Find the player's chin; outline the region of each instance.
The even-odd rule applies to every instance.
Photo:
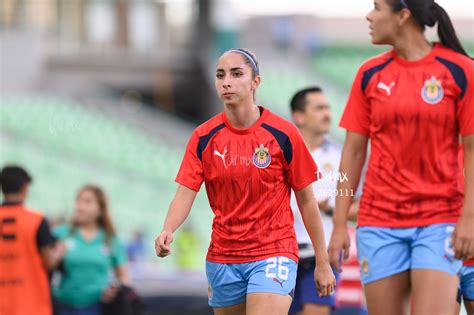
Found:
[[[222,100],[226,106],[234,106],[239,104],[239,100],[238,99],[233,97],[234,98],[223,98]]]
[[[387,41],[380,37],[376,35],[372,34],[371,35],[371,40],[372,44],[377,45],[384,45],[388,44]]]

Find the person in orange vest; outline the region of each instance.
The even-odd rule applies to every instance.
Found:
[[[0,173],[0,183],[2,192],[4,196],[3,202],[0,207],[0,315],[23,315],[27,314],[48,315],[52,314],[51,296],[48,278],[48,272],[58,265],[65,251],[64,245],[57,243],[51,233],[47,222],[44,216],[35,210],[28,208],[23,204],[28,194],[28,188],[32,181],[31,177],[23,168],[16,166],[5,166]]]

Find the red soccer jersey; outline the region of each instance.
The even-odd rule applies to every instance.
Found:
[[[406,227],[421,226],[445,222],[457,222],[463,202],[463,194],[458,185],[458,177],[459,167],[457,161],[459,133],[464,136],[474,133],[474,108],[473,91],[474,61],[436,43],[431,52],[420,60],[412,62],[399,58],[393,50],[382,54],[365,62],[358,71],[340,125],[349,131],[356,132],[371,138],[371,152],[359,212],[358,226]]]
[[[472,259],[465,260],[463,264],[465,266],[474,266],[474,258],[470,258]]]
[[[294,125],[261,107],[261,116],[253,126],[244,130],[233,128],[228,122],[224,113],[219,114],[195,129],[189,141],[176,181],[197,192],[204,180],[210,205],[214,213],[211,242],[207,256],[208,261],[220,263],[239,263],[255,261],[279,255],[298,261],[298,249],[293,224],[293,217],[290,205],[290,190],[300,190],[318,179],[318,169],[299,132]]]

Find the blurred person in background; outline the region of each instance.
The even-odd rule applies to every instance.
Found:
[[[191,271],[196,269],[199,265],[199,248],[200,244],[198,235],[195,232],[191,224],[187,224],[182,228],[176,236],[175,240],[176,256],[175,258],[177,263],[178,268],[182,271]]]
[[[168,212],[162,231],[155,241],[156,252],[161,258],[170,255],[173,234],[188,216],[197,193],[204,182],[211,207],[214,213],[212,236],[206,260],[206,270],[209,286],[209,303],[214,309],[216,315],[244,314],[251,315],[267,314],[282,315],[288,313],[295,287],[298,251],[290,202],[290,193],[293,188],[315,252],[318,267],[313,273],[321,295],[326,296],[334,291],[335,279],[328,261],[321,218],[311,184],[318,179],[318,170],[296,126],[272,113],[268,109],[255,105],[255,93],[261,80],[257,58],[246,49],[233,49],[224,53],[219,59],[216,69],[215,87],[224,105],[224,112],[217,115],[195,129],[189,141],[176,181],[180,184]]]
[[[137,262],[144,261],[146,257],[146,242],[144,233],[140,230],[138,230],[133,233],[133,236],[127,247],[127,257],[129,262]]]
[[[28,208],[24,205],[32,179],[26,170],[18,166],[5,166],[0,173],[0,184],[3,195],[3,202],[0,207],[0,314],[11,315],[23,315],[27,314],[52,315],[51,292],[48,277],[48,272],[57,266],[64,254],[65,248],[63,244],[57,243],[51,233],[47,222],[44,216],[35,210]]]
[[[370,59],[361,66],[356,76],[340,125],[347,130],[340,170],[348,174],[348,180],[338,184],[338,189],[357,189],[362,167],[366,158],[367,142],[371,140],[371,150],[358,217],[357,244],[359,260],[369,314],[397,315],[408,314],[412,299],[412,315],[428,314],[435,315],[453,314],[455,307],[456,292],[459,280],[456,274],[461,268],[462,260],[474,254],[474,101],[474,61],[468,56],[457,38],[449,17],[445,10],[432,0],[375,0],[373,10],[367,15],[373,44],[387,44],[393,46],[392,50]],[[329,249],[332,264],[339,270],[341,254],[347,257],[350,244],[347,229],[347,214],[352,200],[351,196],[337,196],[334,218],[334,228]],[[465,177],[465,196],[458,185],[458,162],[459,135],[464,145]],[[424,33],[426,26],[434,26],[437,22],[440,43],[430,43]]]
[[[326,242],[328,243],[333,229],[332,215],[335,204],[335,196],[339,193],[336,189],[338,180],[344,180],[338,170],[343,147],[328,137],[331,124],[331,113],[329,101],[319,86],[304,88],[297,92],[292,98],[290,105],[293,120],[299,129],[306,144],[315,162],[320,168],[323,178],[313,184],[313,190],[318,202],[324,229]],[[330,314],[331,310],[336,306],[335,302],[336,298],[335,294],[323,297],[319,296],[315,286],[313,272],[316,266],[315,254],[311,245],[311,240],[305,228],[294,194],[292,193],[291,204],[295,221],[294,226],[298,243],[300,261],[298,265],[295,294],[290,310],[290,314],[308,315],[315,314]],[[356,216],[356,207],[351,213],[352,218]],[[336,282],[339,278],[339,273],[335,272]]]
[[[101,315],[101,303],[111,303],[119,290],[119,284],[128,284],[128,277],[126,265],[126,251],[118,239],[110,216],[108,200],[105,193],[100,187],[93,185],[85,185],[79,191],[76,198],[75,210],[70,224],[60,226],[52,230],[55,236],[66,243],[67,250],[61,268],[61,274],[59,284],[53,288],[53,293],[60,305],[60,315]],[[114,276],[117,281],[112,280]]]

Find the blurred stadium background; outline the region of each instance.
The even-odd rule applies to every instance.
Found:
[[[331,2],[294,0],[290,2],[202,0],[2,0],[0,6],[0,165],[11,163],[23,165],[33,174],[34,180],[28,204],[46,213],[52,223],[64,222],[71,214],[77,189],[86,182],[99,183],[109,194],[113,216],[121,238],[130,248],[132,277],[138,290],[149,305],[150,314],[211,314],[207,304],[207,285],[204,271],[204,258],[210,237],[212,214],[202,189],[184,229],[176,234],[174,255],[162,260],[154,257],[153,240],[160,230],[170,201],[177,186],[174,182],[187,139],[194,127],[222,109],[214,91],[214,65],[220,53],[232,47],[245,47],[256,53],[262,70],[262,84],[257,93],[257,103],[289,119],[288,101],[297,89],[314,84],[321,85],[329,96],[334,116],[332,134],[342,141],[343,132],[337,125],[356,70],[363,60],[388,48],[370,45],[365,14],[371,7],[371,1],[347,1]],[[474,52],[473,1],[439,1],[452,16],[457,32],[472,56]],[[140,244],[144,244],[144,250],[135,250]]]

